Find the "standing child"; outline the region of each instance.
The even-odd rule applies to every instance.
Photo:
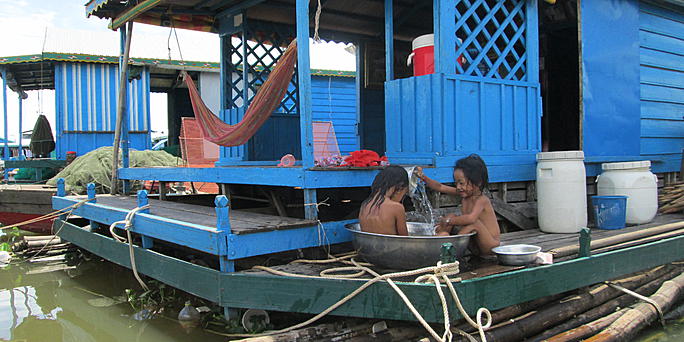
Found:
[[[407,171],[403,168],[398,166],[388,166],[376,176],[371,186],[371,195],[362,203],[359,215],[361,230],[365,232],[393,235],[408,235],[405,210],[402,201],[407,192],[409,184]]]
[[[442,218],[437,230],[440,234],[449,233],[454,226],[460,226],[459,234],[467,234],[476,230],[475,239],[481,254],[491,254],[491,248],[499,246],[500,230],[494,210],[488,197],[483,195],[483,191],[488,185],[488,174],[486,166],[481,157],[475,154],[470,155],[457,161],[453,175],[455,183],[455,187],[444,185],[424,175],[421,168],[417,168],[417,174],[431,189],[444,193],[461,197],[462,209],[462,215],[450,214]]]

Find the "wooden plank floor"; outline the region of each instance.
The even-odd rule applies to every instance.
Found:
[[[236,234],[241,234],[252,233],[275,230],[288,229],[316,225],[316,221],[268,215],[237,210],[230,210],[229,214],[231,227],[231,231]],[[150,209],[150,214],[185,222],[211,227],[216,227],[216,215],[215,208],[206,206],[181,203],[170,201],[165,201],[149,199]],[[137,207],[136,197],[126,196],[97,195],[97,204],[123,209],[130,210]],[[70,198],[82,199],[86,197],[83,196],[75,196]]]
[[[501,245],[518,244],[531,244],[541,246],[543,252],[562,247],[578,245],[579,234],[550,234],[544,233],[539,230],[530,230],[501,234]],[[509,266],[499,265],[495,259],[471,259],[461,263],[461,271],[459,275],[463,280],[476,278],[524,268],[527,266]],[[607,230],[591,229],[592,241],[608,237],[621,235],[647,228],[684,220],[684,215],[680,214],[658,215],[651,223],[627,227],[619,230]],[[285,265],[272,266],[272,268],[283,271],[314,276],[318,276],[322,270],[333,267],[348,266],[339,263],[328,264],[290,263]],[[265,271],[251,269],[240,272],[266,274]],[[386,273],[392,271],[376,269],[380,273]],[[412,281],[412,279],[396,279],[402,281]]]

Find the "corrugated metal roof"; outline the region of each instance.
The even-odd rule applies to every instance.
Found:
[[[295,25],[295,0],[234,1],[218,0],[162,0],[155,7],[135,20],[159,26],[170,26],[170,19],[163,20],[163,17],[176,19],[176,27],[181,27],[184,18],[189,27],[204,30],[199,23],[202,17],[206,18],[205,23],[213,22],[217,15],[228,9],[237,8],[246,3],[250,5],[246,8],[247,18],[283,24]],[[324,3],[320,20],[321,36],[328,40],[339,41],[351,41],[352,37],[359,36],[374,38],[381,38],[384,33],[384,2],[376,0],[357,0],[355,1],[329,1]],[[408,41],[419,35],[432,32],[432,1],[424,0],[395,0],[394,4],[395,22],[395,38]],[[87,14],[103,18],[115,18],[134,7],[133,1],[123,4],[119,1],[91,0],[86,6]],[[315,11],[315,2],[313,2],[310,13]],[[216,31],[215,23],[212,31]]]

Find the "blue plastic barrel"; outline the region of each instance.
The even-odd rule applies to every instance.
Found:
[[[594,216],[597,228],[611,230],[624,228],[626,224],[626,208],[628,196],[592,196],[592,204]]]

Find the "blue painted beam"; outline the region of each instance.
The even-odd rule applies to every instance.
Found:
[[[385,0],[384,4],[385,16],[385,61],[386,77],[386,81],[390,81],[394,79],[394,27],[393,16],[394,18],[393,4],[393,0]]]
[[[454,0],[434,0],[433,10],[434,34],[434,46],[435,72],[440,73],[451,74],[455,72],[456,68],[455,39],[456,39],[455,12]]]
[[[322,223],[321,226],[305,227],[293,229],[277,230],[247,234],[229,234],[228,259],[236,259],[268,254],[297,249],[313,247],[324,246],[351,241],[351,233],[344,228],[344,225],[351,223],[358,222],[357,220],[345,220],[347,221],[330,222]],[[263,243],[267,241],[270,243]]]
[[[311,90],[310,50],[309,45],[309,0],[296,0],[296,17],[297,39],[297,60],[299,103],[301,153],[304,168],[310,168],[314,166],[313,147],[312,113]]]
[[[226,233],[218,231],[213,228],[180,221],[145,213],[139,213],[134,216],[131,232],[166,241],[216,255],[226,255],[225,237]],[[114,222],[124,220],[129,211],[98,204],[86,203],[74,210],[73,214],[108,226]],[[52,200],[54,210],[63,209],[78,202],[79,199],[54,196]]]
[[[3,108],[4,130],[4,138],[5,140],[4,145],[4,149],[3,160],[9,160],[10,155],[8,141],[9,140],[8,135],[8,129],[7,96],[7,70],[3,68],[2,72],[3,84],[2,92],[3,96]],[[8,171],[6,168],[4,171],[4,178],[6,182],[8,179]]]
[[[18,159],[21,160],[25,159],[23,151],[22,140],[22,128],[23,106],[23,101],[21,93],[19,93],[18,96],[18,151]]]

